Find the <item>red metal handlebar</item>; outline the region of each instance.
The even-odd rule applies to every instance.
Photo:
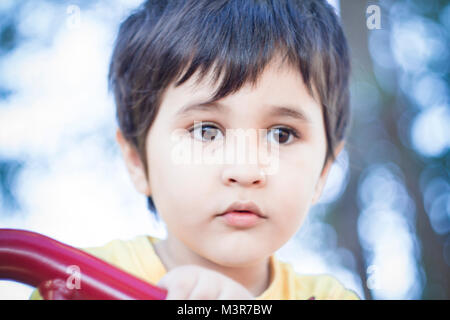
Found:
[[[0,229],[0,279],[6,279],[18,281],[38,288],[42,291],[58,288],[66,292],[64,298],[75,299],[85,299],[108,300],[121,299],[160,300],[165,299],[168,291],[152,285],[111,265],[87,253],[38,233],[23,230],[7,229]]]

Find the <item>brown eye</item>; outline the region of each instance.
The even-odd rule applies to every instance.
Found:
[[[273,136],[276,143],[281,144],[287,144],[291,142],[291,141],[294,137],[298,138],[300,136],[295,132],[297,131],[288,128],[278,127],[269,131],[270,133],[274,133],[271,135]]]
[[[220,130],[216,127],[212,125],[200,125],[196,127],[195,127],[190,130],[191,134],[193,131],[193,135],[195,139],[206,142],[211,142],[220,139],[222,134]]]

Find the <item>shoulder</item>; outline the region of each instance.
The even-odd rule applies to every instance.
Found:
[[[108,242],[104,245],[95,247],[80,248],[84,251],[113,265],[133,275],[151,282],[155,271],[154,269],[159,266],[157,257],[154,251],[152,243],[159,240],[158,239],[145,235],[140,235],[133,238],[124,240],[120,239],[116,239]]]
[[[348,289],[338,280],[334,277],[328,274],[309,275],[299,274],[295,272],[291,264],[279,261],[280,269],[283,269],[289,280],[291,287],[292,294],[294,299],[299,299],[330,300],[358,300],[360,299],[354,291]]]
[[[136,248],[142,245],[144,236],[139,236],[132,239],[125,240],[119,239],[115,239],[108,242],[100,246],[81,248],[80,249],[88,253],[114,265],[120,266],[126,261],[132,258],[134,252]]]
[[[309,292],[311,296],[307,299],[312,298],[316,300],[358,300],[360,299],[357,294],[353,291],[348,289],[338,280],[332,276],[327,274],[323,274],[319,275],[297,275],[296,282],[299,294],[303,292]]]

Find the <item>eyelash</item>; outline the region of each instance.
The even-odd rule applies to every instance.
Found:
[[[271,129],[281,129],[287,131],[290,135],[294,136],[296,140],[300,139],[301,137],[300,133],[296,130],[296,129],[284,126],[279,126]],[[190,129],[187,130],[192,134],[192,133],[195,129],[199,129],[207,127],[209,127],[220,130],[220,131],[222,130],[215,125],[210,123],[203,123],[200,125],[198,125],[190,128]],[[282,145],[289,145],[293,143],[292,141],[289,143],[282,143]],[[205,141],[201,140],[204,142],[211,142],[215,140]]]

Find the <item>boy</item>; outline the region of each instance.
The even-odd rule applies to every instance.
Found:
[[[150,209],[162,217],[168,229],[168,237],[164,240],[143,236],[127,241],[115,240],[102,247],[85,250],[137,276],[167,289],[169,299],[358,299],[357,295],[329,276],[304,276],[295,274],[291,266],[276,259],[273,254],[298,231],[309,209],[319,198],[332,163],[343,147],[349,120],[349,94],[348,81],[350,69],[346,40],[332,7],[324,1],[218,0],[155,1],[149,0],[121,24],[110,66],[109,80],[115,95],[119,128],[116,136],[136,190],[148,197]],[[269,146],[270,162],[237,163],[233,161],[224,161],[223,154],[229,155],[236,145],[229,137],[243,129],[257,139],[249,144],[260,152]],[[177,150],[184,155],[200,154],[211,161],[175,161]],[[31,298],[40,298],[36,290]]]

